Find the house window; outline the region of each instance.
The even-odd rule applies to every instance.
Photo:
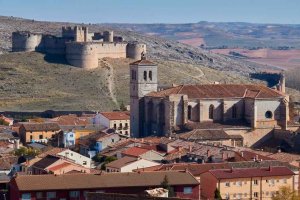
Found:
[[[111,139],[112,143],[114,143],[114,139]]]
[[[31,134],[30,136],[30,140],[33,140],[33,136]]]
[[[43,139],[43,135],[39,135],[39,139]]]
[[[237,186],[242,186],[242,182],[240,181],[238,181],[237,184]]]
[[[31,200],[31,193],[25,193],[23,194],[22,195],[21,200]]]
[[[151,82],[152,80],[152,71],[149,71],[149,78]]]
[[[79,191],[70,191],[69,193],[69,197],[72,198],[78,198],[79,196]]]
[[[214,105],[210,105],[209,108],[209,119],[213,119],[214,113]]]
[[[128,131],[125,131],[125,134],[128,135]]]
[[[230,187],[230,182],[226,182],[225,185],[226,187]]]
[[[258,185],[258,180],[254,180],[254,185]]]
[[[128,123],[125,123],[125,127],[128,127]]]
[[[87,161],[83,161],[83,165],[87,165]]]
[[[192,116],[192,106],[189,105],[188,108],[188,120],[191,120]]]
[[[147,81],[147,71],[144,71],[144,80]]]
[[[115,125],[114,123],[114,129],[118,128],[117,127],[116,123]]]
[[[184,194],[192,194],[192,187],[184,187]]]
[[[47,192],[47,199],[52,199],[56,198],[56,192]]]
[[[36,195],[37,200],[38,199],[42,199],[43,197],[43,192],[37,192]]]
[[[122,123],[119,124],[120,128],[122,128]]]
[[[233,105],[232,110],[232,117],[233,119],[237,118],[237,106],[235,105]]]
[[[283,180],[283,183],[287,184],[285,183],[287,183],[287,179],[285,177]]]
[[[258,197],[258,192],[254,192],[254,197],[258,198],[256,197]]]
[[[265,116],[267,119],[271,119],[273,117],[273,113],[271,111],[267,111],[265,114]]]

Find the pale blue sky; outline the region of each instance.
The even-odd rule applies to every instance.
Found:
[[[5,16],[14,16],[38,20],[57,21],[83,22],[90,23],[191,23],[200,21],[223,22],[237,22],[276,23],[300,24],[300,0],[105,0],[107,1],[99,0],[0,0],[0,15]]]

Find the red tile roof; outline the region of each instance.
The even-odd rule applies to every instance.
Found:
[[[133,156],[134,157],[138,157],[145,153],[149,151],[151,151],[151,150],[138,147],[133,147],[129,148],[122,152],[123,155]]]
[[[131,65],[135,65],[144,66],[142,65],[146,66],[150,66],[148,65],[153,66],[157,65],[156,64],[146,59],[142,59],[137,61],[136,61],[132,63],[129,64]]]
[[[293,172],[289,169],[286,167],[270,167],[268,168],[256,168],[236,169],[226,169],[210,170],[209,172],[218,179],[228,179],[241,178],[260,177],[282,176],[290,176],[294,175],[294,172]]]
[[[195,98],[205,99],[208,98],[242,98],[246,97],[251,98],[280,98],[284,96],[284,95],[277,91],[262,85],[258,85],[236,84],[212,84],[208,85],[183,85],[174,87],[164,90],[147,94],[147,96],[164,97],[169,96],[172,94],[183,94],[188,95],[188,97],[192,99]]]
[[[60,164],[47,169],[50,171],[54,171],[53,172],[64,168],[71,165],[71,163],[64,162]]]
[[[105,188],[117,188],[140,187],[156,187],[160,185],[166,175],[171,186],[180,185],[180,186],[187,185],[199,185],[199,183],[190,173],[173,171],[166,171],[162,172],[142,172],[138,173],[134,172],[118,173],[104,173],[96,175],[97,174],[81,174],[77,173],[73,174],[55,175],[18,175],[10,182],[15,183],[19,191],[36,191],[76,189],[82,189]]]
[[[107,119],[112,120],[130,120],[130,117],[129,112],[124,112],[117,111],[113,112],[101,112],[100,114],[107,118]]]

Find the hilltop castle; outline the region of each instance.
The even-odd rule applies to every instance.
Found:
[[[48,54],[56,54],[65,55],[67,62],[71,65],[83,68],[89,68],[89,69],[98,67],[98,60],[105,57],[118,58],[131,58],[137,60],[141,59],[142,52],[146,52],[146,45],[136,42],[128,42],[124,41],[123,37],[118,36],[114,36],[113,31],[109,31],[90,33],[89,34],[88,27],[83,27],[75,26],[74,28],[70,27],[62,27],[62,35],[60,37],[38,33],[33,33],[26,31],[12,32],[12,51],[15,52],[26,51],[24,52],[36,51]]]

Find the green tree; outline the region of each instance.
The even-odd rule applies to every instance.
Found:
[[[14,151],[14,155],[19,156],[33,156],[33,157],[37,156],[40,152],[38,150],[30,148],[22,147],[20,147],[20,148]]]
[[[297,192],[293,191],[290,186],[281,186],[277,194],[275,194],[272,198],[272,200],[300,200],[300,197]]]
[[[220,191],[217,187],[214,194],[214,199],[217,200],[221,200],[222,198],[220,192]]]
[[[127,111],[127,109],[123,102],[121,102],[120,106],[120,110],[123,111]]]
[[[5,119],[0,119],[0,125],[8,126],[10,124],[4,120]]]
[[[167,176],[165,174],[163,181],[161,183],[161,187],[168,190],[169,197],[175,197],[175,193],[173,187],[170,186],[169,181]]]
[[[105,158],[104,161],[101,166],[101,170],[106,170],[106,165],[111,162],[117,160],[117,158],[113,156],[109,156]]]

